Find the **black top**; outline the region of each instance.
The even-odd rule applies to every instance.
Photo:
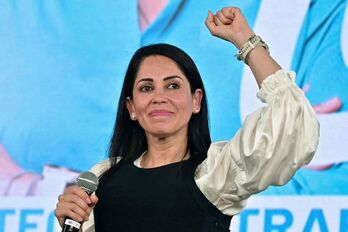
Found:
[[[99,199],[99,201],[94,210],[95,228],[96,232],[104,232],[108,231],[117,232],[137,232],[148,231],[154,232],[159,231],[172,232],[204,232],[229,231],[231,217],[222,214],[202,193],[197,186],[193,178],[195,167],[190,160],[187,160],[159,167],[146,169],[136,167],[133,163],[127,164],[122,162],[109,170],[100,180],[100,184],[96,193]]]

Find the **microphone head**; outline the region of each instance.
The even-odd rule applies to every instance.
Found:
[[[90,172],[84,172],[79,175],[77,179],[77,185],[89,194],[94,193],[98,186],[98,179],[96,175],[94,173]]]

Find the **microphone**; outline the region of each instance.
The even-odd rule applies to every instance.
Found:
[[[98,179],[96,175],[94,173],[90,172],[84,172],[79,175],[76,181],[78,186],[83,190],[90,196],[93,192],[95,192],[98,186]],[[79,231],[82,224],[83,223],[77,222],[68,217],[65,218],[63,229],[62,227],[62,232],[79,232]]]

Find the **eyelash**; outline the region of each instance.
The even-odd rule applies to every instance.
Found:
[[[175,82],[172,82],[168,84],[167,88],[168,88],[173,89],[179,89],[180,88],[180,84]],[[170,88],[170,86],[174,86],[176,87],[172,87]]]
[[[143,85],[145,86],[142,86],[139,88],[140,92],[148,92],[152,90],[153,88],[152,87],[148,85]]]
[[[153,87],[149,85],[144,85],[139,88],[140,92],[148,92],[153,90]],[[180,88],[180,84],[175,82],[172,82],[168,84],[167,87],[169,89],[178,89]]]

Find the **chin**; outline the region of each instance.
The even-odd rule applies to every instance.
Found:
[[[177,128],[177,126],[172,125],[168,125],[168,122],[165,126],[164,124],[158,125],[154,125],[150,128],[147,129],[149,130],[145,130],[146,134],[159,138],[163,138],[171,136],[179,133],[180,134],[186,135],[187,127],[181,127]]]
[[[159,138],[163,138],[171,136],[173,133],[171,133],[167,131],[157,131],[150,134],[152,134],[152,135]]]

